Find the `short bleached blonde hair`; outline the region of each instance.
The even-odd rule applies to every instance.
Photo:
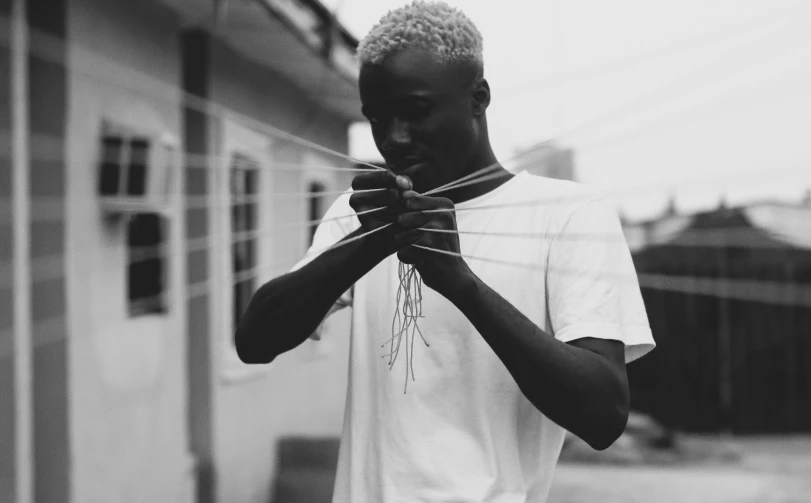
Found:
[[[472,21],[460,10],[442,1],[414,0],[412,3],[387,13],[380,20],[359,43],[357,50],[357,56],[361,65],[368,63],[379,64],[392,54],[407,48],[416,48],[426,50],[434,54],[441,63],[459,62],[474,63],[481,74],[483,70],[483,43],[481,34]]]

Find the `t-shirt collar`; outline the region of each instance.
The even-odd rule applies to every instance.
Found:
[[[474,198],[455,204],[455,208],[467,208],[479,206],[494,198],[499,196],[508,190],[517,183],[521,183],[519,179],[523,179],[526,174],[526,170],[522,170],[513,177],[494,189],[488,192]]]

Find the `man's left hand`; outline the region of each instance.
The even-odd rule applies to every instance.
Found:
[[[400,261],[407,264],[414,264],[426,285],[447,297],[450,292],[457,290],[471,271],[463,258],[443,253],[461,254],[455,218],[453,202],[446,198],[422,196],[411,190],[407,190],[402,193],[405,209],[396,220],[395,242],[401,247],[397,254]],[[448,211],[426,213],[423,211],[441,209]],[[430,251],[410,245],[417,245],[439,251]]]

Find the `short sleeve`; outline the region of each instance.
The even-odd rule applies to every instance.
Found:
[[[578,207],[562,218],[562,223],[554,230],[550,240],[546,277],[550,321],[555,337],[564,342],[586,337],[616,340],[624,342],[626,362],[634,361],[652,350],[655,346],[633,261],[615,210],[601,199],[595,199]]]
[[[356,218],[338,218],[348,215],[353,215],[354,211],[349,205],[349,193],[340,196],[330,207],[324,215],[314,234],[313,242],[305,254],[291,270],[295,271],[303,267],[313,260],[322,252],[355,230],[360,225]],[[325,317],[324,321],[335,312],[352,305],[352,288],[342,295],[331,308]],[[323,321],[310,337],[315,340],[320,340],[324,323]]]

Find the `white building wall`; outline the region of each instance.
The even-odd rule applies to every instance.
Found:
[[[169,217],[169,313],[130,318],[127,309],[126,272],[126,227],[123,220],[104,219],[96,193],[101,124],[106,117],[131,128],[181,137],[179,24],[172,13],[147,1],[111,0],[72,0],[69,4],[69,103],[67,143],[68,169],[68,291],[70,334],[70,425],[73,450],[72,501],[84,503],[135,502],[190,502],[192,496],[188,483],[189,459],[187,455],[185,332],[184,267],[180,248],[183,212],[176,207]]]
[[[174,14],[150,1],[104,0],[72,0],[69,4],[69,103],[67,145],[67,259],[69,327],[70,423],[73,474],[71,500],[78,502],[191,502],[193,498],[187,424],[186,273],[182,247],[184,216],[179,177],[175,179],[175,205],[169,210],[169,313],[130,318],[126,302],[126,229],[124,221],[104,217],[96,192],[102,119],[110,119],[133,129],[182,137],[180,26]],[[339,313],[328,323],[323,342],[308,342],[264,368],[249,368],[234,359],[229,326],[231,300],[228,294],[217,295],[212,320],[221,349],[215,352],[215,436],[216,502],[267,502],[272,492],[278,439],[288,435],[339,436],[342,424],[348,361],[348,312]],[[327,190],[347,189],[352,175],[318,170],[273,169],[282,163],[345,166],[339,159],[312,152],[243,127],[226,128],[224,122],[215,123],[213,154],[222,153],[239,137],[263,138],[265,150],[261,225],[266,228],[260,241],[260,281],[266,281],[290,268],[306,249],[308,232],[304,225],[275,231],[276,227],[309,218],[305,196],[277,198],[272,193],[305,192],[309,178],[324,181]],[[216,46],[212,99],[254,119],[287,130],[338,151],[347,152],[347,121],[316,108],[298,89],[271,71],[250,63],[224,47]],[[220,250],[210,285],[221,293],[229,287],[227,242],[214,238],[214,251]],[[221,202],[212,227],[215,236],[227,217],[228,207]],[[214,161],[211,165],[225,175],[227,163]]]

